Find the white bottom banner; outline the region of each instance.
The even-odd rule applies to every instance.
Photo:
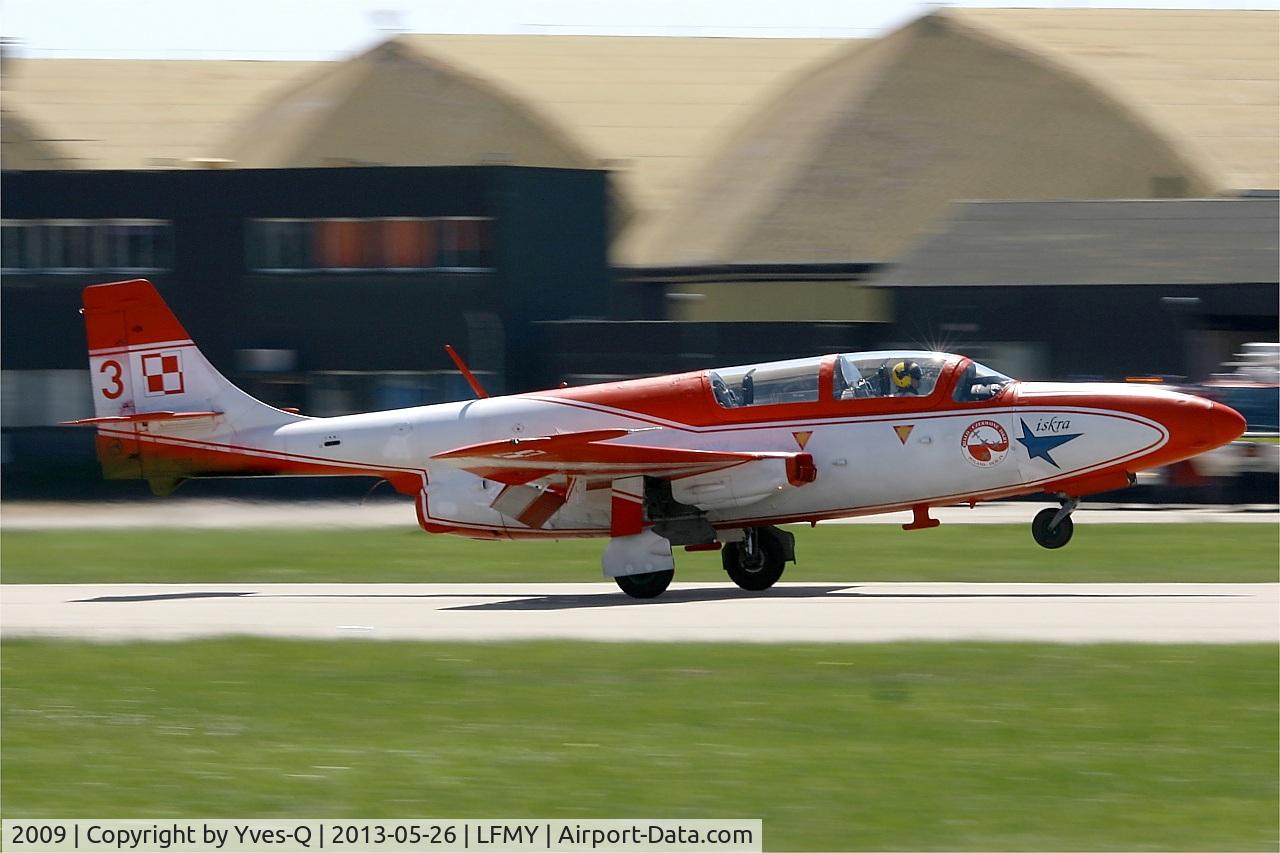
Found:
[[[275,819],[209,820],[34,820],[4,819],[2,849],[9,851],[128,851],[132,853],[202,853],[206,851],[353,851],[643,851],[762,851],[762,820],[639,819],[581,820],[457,820],[435,819],[403,820]]]

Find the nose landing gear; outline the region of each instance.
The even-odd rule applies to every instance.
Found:
[[[1068,498],[1064,496],[1060,500],[1060,509],[1046,508],[1037,513],[1032,522],[1032,536],[1038,544],[1047,549],[1056,549],[1065,546],[1073,536],[1073,523],[1070,514],[1078,507],[1079,498]]]
[[[735,584],[748,591],[762,591],[772,586],[783,574],[786,562],[795,560],[794,534],[772,526],[745,529],[742,541],[726,543],[722,551],[723,567]]]

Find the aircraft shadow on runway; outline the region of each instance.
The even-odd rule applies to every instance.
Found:
[[[500,600],[445,607],[440,609],[458,611],[544,611],[645,606],[756,599],[841,598],[853,600],[882,599],[1012,599],[1086,598],[1091,599],[1242,597],[1231,593],[1085,593],[1063,592],[1044,593],[992,592],[895,592],[861,591],[858,585],[834,585],[782,586],[759,592],[722,587],[669,590],[658,598],[644,600],[631,598],[620,592],[596,592],[575,594],[525,595],[502,596]],[[159,602],[195,599],[227,598],[408,599],[475,599],[486,594],[467,593],[267,593],[228,591],[190,591],[184,592],[107,596],[77,600],[73,603],[120,603]]]
[[[251,591],[244,592],[230,591],[190,591],[186,592],[160,593],[125,595],[101,596],[91,598],[75,600],[71,603],[118,603],[164,601],[195,599],[229,598],[250,597],[256,594]]]
[[[1207,596],[1199,594],[1087,593],[924,593],[861,592],[856,585],[776,587],[767,591],[757,592],[720,588],[670,590],[656,599],[638,600],[616,594],[574,594],[535,596],[451,607],[443,609],[462,611],[542,611],[613,607],[643,606],[754,599],[831,598],[857,600],[888,598],[952,599],[973,598],[991,599],[998,598],[1159,598],[1182,597],[1237,597],[1230,594]]]
[[[670,590],[658,599],[640,600],[631,598],[618,591],[607,591],[579,594],[543,595],[490,593],[269,593],[226,591],[198,591],[104,596],[75,600],[74,603],[118,603],[159,602],[192,599],[251,597],[257,599],[277,598],[298,599],[468,599],[501,597],[506,600],[443,608],[451,610],[486,609],[533,610],[544,609],[562,609],[679,603],[756,598],[796,598],[817,597],[852,588],[849,584],[836,586],[779,587],[763,592],[718,588]]]
[[[646,606],[754,599],[787,599],[824,597],[842,590],[852,589],[849,585],[778,586],[767,591],[753,592],[733,588],[671,589],[654,599],[636,599],[619,592],[533,596],[445,608],[460,611],[508,610],[513,611],[564,610],[613,607]]]

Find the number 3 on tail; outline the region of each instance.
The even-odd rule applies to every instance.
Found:
[[[104,397],[110,400],[114,400],[120,397],[124,390],[124,386],[121,378],[122,374],[122,368],[120,362],[113,360],[103,362],[98,371],[105,374],[109,373],[108,379],[111,384],[107,387],[100,389]]]

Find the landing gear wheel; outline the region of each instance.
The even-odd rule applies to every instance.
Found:
[[[664,592],[672,581],[674,574],[673,569],[655,572],[615,577],[615,581],[622,591],[633,598],[642,599],[654,598]]]
[[[1051,527],[1052,521],[1060,510],[1053,508],[1046,508],[1037,513],[1032,524],[1032,536],[1038,544],[1047,549],[1054,549],[1061,548],[1069,542],[1073,534],[1073,522],[1069,515],[1062,518],[1055,527]]]
[[[727,543],[722,550],[722,564],[732,581],[742,589],[750,591],[762,591],[768,589],[778,581],[784,571],[787,554],[777,533],[771,528],[748,528],[745,538],[740,542]]]

